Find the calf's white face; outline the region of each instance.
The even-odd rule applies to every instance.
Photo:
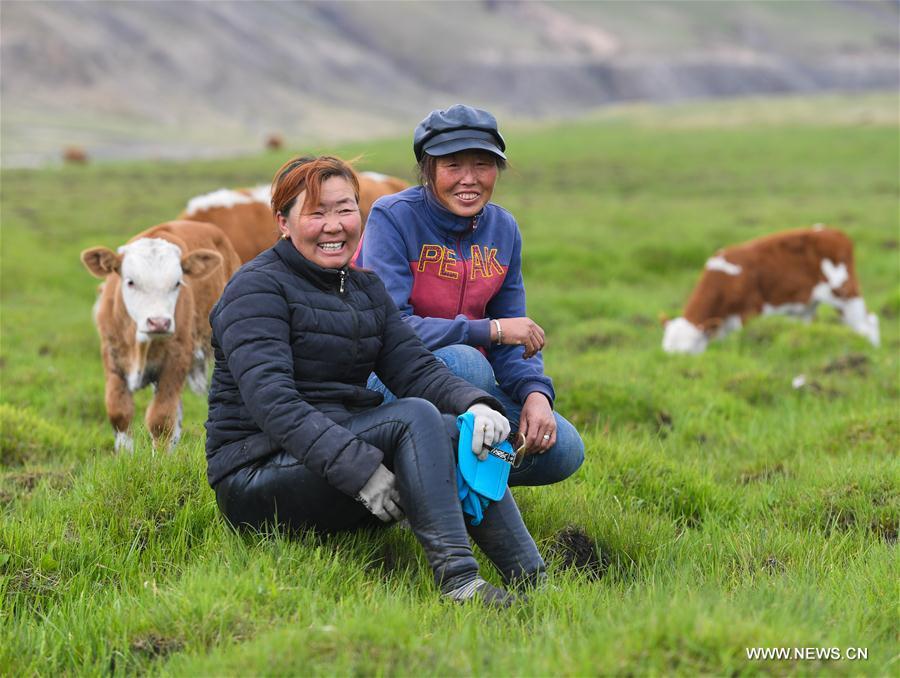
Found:
[[[180,248],[170,242],[156,238],[142,238],[119,248],[118,252],[122,256],[121,271],[121,293],[127,311],[136,324],[138,341],[145,342],[155,336],[159,337],[173,334],[175,330],[175,308],[183,279]]]
[[[708,337],[703,331],[682,317],[678,317],[666,323],[662,345],[665,352],[670,353],[678,353],[697,354],[701,353],[706,349],[708,342]]]

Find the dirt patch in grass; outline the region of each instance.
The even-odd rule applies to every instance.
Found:
[[[8,594],[19,593],[26,594],[33,602],[51,594],[55,594],[60,584],[60,575],[42,572],[30,567],[18,569],[12,567],[11,560],[4,566],[11,574],[8,585]]]
[[[133,640],[130,645],[131,652],[142,655],[152,660],[163,658],[173,653],[181,651],[185,645],[184,641],[177,637],[170,637],[161,635],[154,633],[150,633]]]
[[[10,472],[3,475],[0,480],[25,492],[30,492],[34,490],[40,482],[45,480],[51,483],[55,487],[61,487],[67,484],[69,474],[59,471],[30,470],[22,472]]]
[[[58,471],[28,470],[30,471],[0,473],[0,506],[10,504],[17,500],[28,497],[43,480],[52,488],[58,489],[71,485],[71,479],[68,474]]]
[[[775,478],[788,476],[788,472],[783,464],[779,462],[773,465],[766,465],[760,468],[756,467],[740,472],[739,480],[742,485],[746,485],[758,482],[767,482]]]
[[[869,528],[874,535],[883,540],[890,545],[896,545],[898,541],[898,529],[900,529],[900,518],[895,515],[893,516],[883,516],[877,517],[871,521]]]
[[[664,436],[674,429],[674,422],[672,416],[666,411],[661,410],[656,412],[655,416],[655,420],[657,433]]]
[[[896,239],[888,239],[881,242],[881,248],[885,250],[895,250],[900,248],[900,242]]]
[[[550,553],[559,558],[563,569],[573,569],[593,580],[599,580],[607,572],[609,565],[609,558],[599,547],[596,543],[581,527],[569,526],[555,534],[550,546]]]
[[[762,563],[762,569],[770,574],[778,574],[784,572],[786,569],[786,565],[773,555],[769,555]]]
[[[820,515],[820,523],[826,534],[851,531],[857,528],[891,544],[896,544],[900,522],[900,496],[895,489],[887,483],[863,488],[859,483],[853,482],[841,488],[837,488],[826,491],[823,497],[825,506]]]
[[[843,394],[839,391],[825,386],[820,382],[816,380],[807,380],[804,375],[799,375],[793,381],[792,385],[794,389],[800,392],[818,396],[823,396],[833,400]]]
[[[836,373],[844,374],[849,373],[861,376],[866,376],[870,362],[868,356],[858,353],[851,353],[840,357],[831,361],[823,367],[823,372],[827,374]]]

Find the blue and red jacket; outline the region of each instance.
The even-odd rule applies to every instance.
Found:
[[[490,318],[526,317],[526,301],[521,269],[521,236],[513,215],[491,202],[475,217],[459,217],[448,210],[423,186],[414,186],[397,194],[378,198],[369,215],[357,264],[373,271],[380,277],[403,316],[430,350],[454,344],[468,344],[485,352],[501,388],[521,404],[527,395],[536,391],[544,394],[552,404],[555,396],[551,380],[543,372],[543,362],[540,353],[526,360],[522,346],[492,345],[490,341]]]

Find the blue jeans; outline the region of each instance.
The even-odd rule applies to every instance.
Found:
[[[557,439],[555,444],[543,454],[534,454],[527,456],[519,467],[510,471],[509,486],[532,486],[552,484],[569,478],[584,462],[584,443],[574,426],[558,413],[554,412],[557,426]],[[496,382],[491,365],[481,352],[473,347],[465,345],[452,345],[434,350],[434,355],[446,365],[452,373],[487,392],[499,400],[505,409],[513,432],[518,429],[522,406],[502,390]],[[373,373],[369,378],[366,388],[383,394],[386,403],[397,399]]]

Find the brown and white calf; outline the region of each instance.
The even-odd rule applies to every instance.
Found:
[[[226,234],[243,264],[275,244],[280,235],[270,207],[270,186],[264,185],[253,188],[235,189],[222,189],[192,198],[179,218],[205,222],[214,224]]]
[[[185,380],[197,394],[206,395],[208,364],[211,358],[209,314],[230,276],[241,264],[227,237],[214,225],[189,221],[172,221],[155,226],[137,235],[115,252],[105,247],[96,247],[84,251],[80,257],[87,269],[94,275],[105,280],[94,308],[94,319],[101,339],[101,352],[106,380],[105,400],[108,416],[115,432],[115,450],[133,450],[133,442],[129,429],[134,413],[133,392],[150,385],[156,392],[144,418],[154,444],[168,441],[172,447],[177,443],[181,429],[181,394]]]
[[[254,188],[222,189],[192,198],[179,218],[213,223],[223,230],[231,241],[242,262],[245,263],[273,245],[280,235],[270,207],[270,186],[262,185]],[[360,187],[359,204],[363,227],[376,198],[404,190],[409,185],[401,179],[373,172],[363,172],[358,175]]]
[[[808,321],[814,317],[817,305],[823,303],[834,307],[841,313],[844,323],[876,345],[880,343],[878,317],[873,313],[867,313],[854,266],[852,241],[843,232],[818,225],[811,228],[786,231],[724,248],[706,262],[705,268],[684,309],[683,316],[666,322],[662,346],[667,353],[702,353],[711,339],[720,338],[741,327],[754,315],[783,314],[798,316]]]

